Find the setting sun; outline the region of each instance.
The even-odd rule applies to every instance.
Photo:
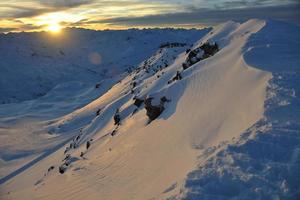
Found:
[[[53,33],[59,33],[60,32],[62,28],[59,24],[55,23],[51,24],[47,27],[47,30]]]

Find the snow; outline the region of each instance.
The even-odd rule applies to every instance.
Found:
[[[267,21],[266,25],[256,34],[251,35],[243,49],[245,61],[255,67],[267,71],[272,72],[273,77],[269,84],[267,91],[267,98],[264,108],[264,117],[252,126],[238,138],[212,149],[203,156],[207,161],[199,163],[199,167],[188,175],[185,187],[186,191],[184,199],[297,199],[299,195],[300,166],[299,161],[300,156],[299,152],[300,142],[299,137],[300,131],[300,111],[298,95],[300,82],[299,75],[299,35],[300,28],[293,25],[275,21]]]
[[[41,32],[35,33],[18,33],[0,34],[0,91],[1,95],[0,99],[0,103],[8,103],[34,99],[34,98],[43,96],[58,84],[71,81],[78,81],[94,83],[102,79],[121,74],[126,70],[130,68],[134,68],[141,62],[153,54],[162,43],[171,42],[178,42],[192,44],[200,37],[207,33],[210,29],[197,30],[169,29],[156,29],[113,31],[96,31],[80,29],[67,29],[58,35],[52,35],[48,33]]]
[[[1,159],[8,155],[8,159],[1,161],[4,165],[0,172],[6,175],[0,181],[0,199],[174,199],[258,199],[295,198],[299,193],[299,118],[299,62],[299,27],[281,22],[253,19],[241,24],[230,21],[216,27],[192,45],[194,49],[206,42],[218,42],[221,50],[214,55],[195,64],[183,71],[182,66],[188,55],[185,51],[189,46],[166,47],[159,49],[130,74],[114,85],[120,76],[105,80],[98,89],[91,83],[73,82],[60,84],[42,97],[34,100],[0,106],[1,121]],[[164,110],[158,118],[149,124],[143,104],[139,107],[133,105],[135,97],[142,99],[152,96],[154,105],[158,105],[161,98],[165,97],[170,100],[164,103]],[[121,119],[120,125],[114,125],[113,117],[118,108]],[[28,163],[19,169],[5,167],[19,163]],[[57,169],[64,164],[68,162],[65,173],[60,174]],[[182,76],[181,80],[172,79],[178,72]],[[19,152],[29,152],[30,156],[24,155],[17,156]],[[281,40],[287,35],[291,36],[285,41]],[[273,56],[278,58],[280,62],[274,62]],[[87,150],[86,146],[87,140],[91,145]],[[79,146],[73,150],[70,145]],[[9,159],[17,160],[11,164]],[[271,30],[276,32],[270,36]]]

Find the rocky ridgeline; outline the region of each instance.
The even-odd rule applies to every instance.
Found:
[[[178,53],[184,49],[189,45],[185,43],[173,42],[166,42],[168,43],[163,43],[159,46],[159,50],[153,56],[146,60],[138,67],[134,69],[134,67],[128,67],[127,73],[128,72],[131,74],[135,74],[133,81],[134,79],[140,78],[144,76],[150,76],[154,75],[158,72],[163,70],[163,69],[168,67],[176,58],[175,54],[176,55],[178,55]]]
[[[172,42],[174,43],[165,42],[167,43],[162,43],[159,47],[160,49],[165,48],[171,48],[180,47],[184,47],[188,45],[185,43]]]
[[[196,48],[192,50],[189,49],[185,51],[188,55],[186,61],[182,64],[183,70],[187,69],[188,68],[194,64],[200,61],[212,56],[218,52],[219,50],[219,45],[218,47],[217,43],[211,44],[208,42],[207,42]]]
[[[155,55],[146,60],[137,68],[128,68],[128,74],[132,77],[129,86],[130,92],[134,95],[132,106],[136,107],[130,115],[134,115],[138,110],[145,109],[149,124],[160,116],[166,108],[166,103],[171,102],[168,98],[164,96],[160,97],[149,97],[151,96],[138,97],[138,93],[137,90],[142,82],[149,77],[154,76],[161,71],[161,73],[155,77],[158,79],[164,74],[163,69],[167,68],[176,58],[175,55],[178,55],[179,51],[184,51],[187,45],[183,43],[165,43],[160,45],[160,48]],[[78,135],[73,138],[73,139],[65,149],[64,153],[64,157],[61,162],[61,164],[57,167],[60,174],[64,174],[72,165],[72,163],[76,162],[77,160],[84,159],[85,151],[81,151],[79,156],[72,155],[72,150],[77,149],[81,145],[83,137],[83,133],[82,128]],[[122,120],[126,119],[124,117],[121,108],[117,108],[113,116],[114,129],[109,133],[104,136],[110,135],[112,137],[116,135],[118,131],[122,124]],[[174,81],[181,80],[182,78],[181,72],[177,71],[176,75],[167,83],[169,84]],[[91,147],[93,139],[91,139],[86,141],[85,146],[86,151]],[[102,115],[102,109],[100,108],[96,110],[95,116],[98,117]],[[202,47],[207,53],[212,51],[209,49],[209,45],[205,46],[207,47]],[[100,88],[101,83],[97,83],[94,88]],[[51,171],[55,168],[52,165],[47,171]],[[190,52],[198,51],[194,50]],[[119,83],[123,83],[120,80]]]
[[[187,44],[179,43],[165,43],[160,45],[160,49],[156,54],[145,61],[137,68],[129,70],[132,78],[129,84],[130,90],[134,96],[132,106],[136,107],[130,115],[134,115],[139,109],[145,109],[149,124],[160,116],[166,108],[166,103],[171,101],[165,96],[159,97],[138,97],[137,92],[135,91],[141,82],[149,77],[154,76],[157,72],[162,71],[161,74],[156,76],[158,80],[163,74],[163,69],[168,67],[176,58],[175,56],[178,52],[179,48],[183,48],[187,46]],[[183,70],[204,59],[212,56],[220,50],[217,44],[204,43],[203,45],[193,50],[185,50],[188,55],[184,64],[183,62]],[[68,169],[72,163],[84,157],[85,152],[81,152],[78,157],[72,155],[71,150],[79,147],[83,136],[82,129],[80,133],[75,137],[73,139],[65,149],[64,154],[64,158],[58,169],[59,173],[64,174]],[[118,130],[121,125],[124,118],[122,115],[122,111],[118,107],[113,116],[113,120],[115,127],[111,132],[107,134],[113,137],[117,134]],[[182,71],[177,71],[173,78],[166,83],[171,85],[171,83],[182,79]],[[86,142],[86,151],[90,148],[93,140],[91,139]],[[100,116],[102,109],[98,109],[96,112],[96,117]],[[49,171],[53,170],[55,166],[51,166],[48,170]],[[94,87],[99,88],[101,84],[101,82]],[[120,84],[122,81],[119,81]]]

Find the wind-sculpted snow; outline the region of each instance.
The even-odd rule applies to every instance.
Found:
[[[193,45],[176,41],[162,44],[154,54],[134,68],[127,69],[128,75],[120,80],[120,76],[101,82],[83,85],[77,82],[72,85],[60,84],[40,99],[18,103],[7,107],[1,107],[0,112],[4,118],[0,121],[3,133],[8,131],[20,140],[14,140],[4,133],[7,150],[3,155],[12,157],[14,153],[35,151],[32,157],[2,161],[6,167],[2,170],[10,173],[1,179],[0,199],[114,199],[274,199],[278,198],[291,199],[299,194],[299,99],[296,95],[299,91],[299,60],[296,56],[300,50],[290,49],[286,51],[290,59],[285,54],[286,43],[279,39],[299,29],[278,22],[259,20],[250,20],[242,24],[230,22],[217,26]],[[183,68],[182,64],[196,55],[189,55],[191,51],[200,52],[202,45],[208,43],[217,50],[190,63],[189,68]],[[278,65],[272,69],[273,57],[278,57],[283,69]],[[290,36],[291,48],[297,48],[296,36]],[[23,121],[24,126],[18,120],[28,117],[39,121]],[[270,33],[272,29],[278,30],[271,38]],[[20,163],[26,164],[19,169]],[[25,135],[19,134],[25,130]],[[25,141],[31,141],[29,146]]]
[[[292,25],[274,21],[267,21],[266,25],[258,32],[251,36],[244,48],[244,58],[247,63],[260,69],[272,72],[274,78],[269,82],[268,93],[268,99],[265,103],[265,117],[250,128],[239,138],[215,148],[203,156],[208,160],[200,164],[198,169],[189,174],[185,186],[187,193],[184,199],[250,199],[298,199],[300,195],[300,100],[298,96],[300,92],[300,61],[299,56],[300,50],[300,28]]]
[[[129,78],[118,83],[112,88],[110,87],[120,79],[119,76],[99,82],[96,85],[91,83],[83,83],[79,81],[66,82],[58,85],[50,91],[44,96],[34,100],[11,104],[2,105],[0,108],[1,122],[2,129],[0,130],[2,135],[1,149],[1,157],[3,160],[2,174],[8,176],[3,176],[1,183],[24,171],[34,164],[36,159],[32,159],[48,156],[50,152],[56,152],[57,146],[61,147],[60,141],[68,139],[70,142],[84,127],[84,133],[80,139],[76,141],[76,145],[84,144],[88,138],[95,134],[109,123],[116,109],[122,107],[121,111],[122,123],[124,122],[126,117],[130,116],[137,107],[132,105],[126,106],[125,104],[133,98],[137,91],[132,94],[133,78],[138,84],[133,90],[146,86],[150,83],[141,83],[146,79],[153,76],[156,80],[158,78],[154,75],[171,64],[179,53],[185,50],[189,45],[185,44],[182,46],[166,47],[158,50],[156,54],[143,63],[135,72],[142,70],[139,74],[132,73]],[[14,169],[26,163],[28,163],[14,172]],[[8,172],[13,172],[10,174],[4,174]],[[103,97],[98,99],[99,95]]]

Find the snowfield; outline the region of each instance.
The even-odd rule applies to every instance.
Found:
[[[18,102],[0,105],[0,199],[102,199],[106,200],[159,199],[221,199],[297,199],[300,195],[300,100],[298,96],[300,89],[300,27],[276,21],[252,19],[242,24],[230,21],[213,28],[200,31],[178,31],[178,36],[168,39],[168,32],[161,40],[152,38],[153,44],[139,46],[124,55],[126,62],[112,56],[114,51],[110,51],[111,58],[107,61],[103,58],[109,76],[95,77],[76,71],[81,74],[75,78],[59,80],[60,74],[73,75],[53,68],[56,77],[51,79],[52,87],[46,94],[39,98],[26,92],[32,85],[24,84],[25,93],[19,91]],[[8,96],[16,90],[17,85],[12,85],[10,89],[2,84],[6,73],[11,76],[24,72],[1,67],[1,88],[8,88],[3,93]],[[123,67],[110,67],[109,63],[115,60],[120,66],[131,65],[140,62],[138,66],[128,71],[127,75],[122,74]],[[45,78],[52,73],[52,69],[48,66],[46,71],[40,71]],[[151,52],[161,41],[166,42],[155,53]],[[80,70],[89,70],[92,65],[81,64]],[[76,63],[80,63],[80,55],[83,51],[78,51]],[[2,38],[0,50],[5,49],[2,45],[6,40]],[[27,77],[33,77],[35,73],[26,74],[25,81]],[[21,101],[30,97],[33,100]],[[10,103],[11,99],[4,99]],[[117,43],[122,43],[123,38]]]
[[[161,44],[174,41],[184,43],[191,45],[201,37],[210,31],[210,29],[205,29],[199,30],[193,29],[189,30],[179,29],[151,29],[139,30],[133,29],[121,31],[110,31],[112,30],[99,31],[80,29],[65,29],[61,35],[53,35],[44,32],[30,33],[18,33],[0,34],[0,95],[0,104],[16,102],[34,99],[45,95],[53,88],[57,85],[64,82],[77,81],[94,84],[101,79],[106,79],[121,74],[125,71],[133,69],[141,62],[153,54]]]

